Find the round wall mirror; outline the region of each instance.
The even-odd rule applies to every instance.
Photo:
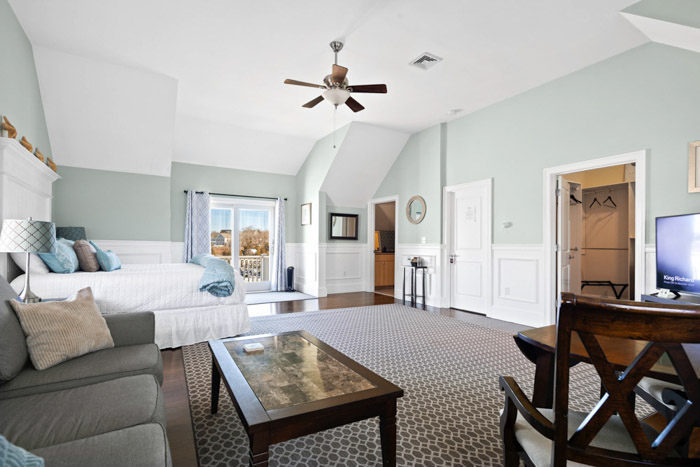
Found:
[[[408,202],[406,209],[406,214],[409,221],[415,224],[417,224],[421,222],[425,216],[426,210],[426,204],[424,199],[420,196],[413,196]]]

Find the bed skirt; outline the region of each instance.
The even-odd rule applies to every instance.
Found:
[[[246,303],[234,305],[228,305],[154,311],[155,315],[155,342],[161,349],[168,348],[174,348],[215,339],[230,337],[249,332],[250,328],[250,321]]]

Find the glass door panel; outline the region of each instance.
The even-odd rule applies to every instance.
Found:
[[[258,206],[252,207],[244,206],[238,206],[237,211],[238,263],[240,272],[247,284],[247,290],[270,290],[270,250],[273,214],[273,208]]]
[[[234,210],[231,208],[213,208],[210,210],[211,230],[211,254],[228,262],[235,266],[232,262],[233,243],[235,240],[233,237],[233,228]]]

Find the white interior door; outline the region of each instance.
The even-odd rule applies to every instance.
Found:
[[[451,307],[481,313],[487,313],[489,309],[491,236],[491,184],[489,180],[466,185],[452,193],[450,254],[451,296]]]
[[[581,283],[581,265],[579,244],[581,236],[581,211],[577,211],[576,206],[581,206],[572,199],[572,185],[575,192],[578,184],[578,198],[574,194],[574,198],[583,201],[579,184],[570,183],[560,175],[557,180],[557,272],[557,298],[562,292],[580,293]]]
[[[582,266],[583,240],[583,228],[582,224],[583,216],[583,196],[581,184],[573,182],[567,182],[570,189],[569,214],[569,225],[568,229],[569,235],[569,253],[568,257],[569,261],[569,292],[576,294],[581,294]]]

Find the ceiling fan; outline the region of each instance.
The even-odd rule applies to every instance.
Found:
[[[299,81],[290,79],[286,79],[283,83],[288,84],[323,89],[322,95],[317,97],[302,106],[306,108],[312,108],[325,99],[336,107],[345,103],[353,112],[359,112],[365,108],[351,96],[351,93],[387,93],[387,88],[385,84],[360,85],[350,86],[347,79],[348,68],[338,65],[337,61],[338,53],[343,49],[343,43],[338,41],[334,41],[329,44],[335,55],[335,62],[332,68],[332,73],[324,77],[322,85]]]

